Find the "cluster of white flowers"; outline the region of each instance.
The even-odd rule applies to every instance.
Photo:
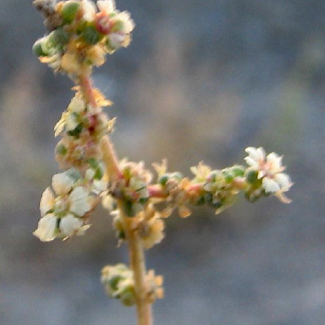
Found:
[[[109,120],[106,114],[102,110],[103,106],[111,105],[111,102],[105,99],[103,95],[98,91],[96,91],[96,100],[97,108],[86,104],[80,92],[78,91],[68,106],[67,110],[63,113],[61,118],[55,127],[55,136],[61,135],[63,138],[58,144],[56,150],[56,158],[62,168],[76,167],[80,169],[86,169],[89,164],[89,159],[95,159],[100,160],[103,156],[98,144],[104,136],[112,131],[115,119]]]
[[[97,6],[93,1],[87,0],[71,0],[63,2],[59,2],[56,6],[52,6],[50,13],[44,4],[40,5],[41,0],[38,0],[33,3],[48,17],[50,34],[45,36],[37,41],[33,47],[34,53],[39,57],[42,62],[47,64],[56,71],[66,72],[70,77],[78,76],[84,71],[90,72],[92,66],[101,66],[105,61],[105,54],[111,54],[122,47],[127,47],[131,40],[131,33],[135,26],[133,21],[127,11],[120,12],[116,9],[114,0],[97,1]]]
[[[39,222],[37,230],[33,233],[42,241],[51,241],[57,238],[63,238],[70,237],[74,235],[82,235],[90,226],[85,224],[86,219],[85,216],[92,208],[92,203],[93,199],[89,190],[84,187],[79,185],[80,181],[73,176],[76,174],[73,174],[68,171],[53,176],[52,181],[52,188],[47,188],[43,193],[40,204],[41,218]]]
[[[255,191],[261,189],[268,195],[273,194],[277,196],[282,202],[286,203],[290,203],[290,200],[283,194],[288,191],[292,185],[291,179],[287,174],[282,172],[286,169],[282,164],[282,157],[273,152],[267,155],[262,147],[258,148],[250,147],[245,150],[249,155],[245,158],[246,163],[250,166],[246,171],[246,175],[248,175],[248,182],[253,184],[253,185],[257,184],[257,190],[255,187]]]
[[[129,36],[135,26],[134,21],[130,18],[130,14],[126,11],[120,12],[116,9],[115,1],[111,0],[97,1],[97,6],[99,10],[97,14],[97,9],[95,5],[92,1],[87,0],[83,0],[84,19],[89,22],[95,21],[96,27],[99,32],[107,36],[107,47],[111,53],[115,51],[121,47],[125,47],[129,45],[130,40]]]

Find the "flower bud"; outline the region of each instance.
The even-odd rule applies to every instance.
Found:
[[[63,28],[59,28],[50,33],[52,34],[50,34],[48,37],[49,38],[49,42],[51,42],[54,47],[62,48],[63,47],[69,42],[70,37],[67,31],[66,32]]]
[[[44,39],[40,39],[38,40],[34,43],[34,44],[32,49],[34,54],[38,57],[46,56],[46,54],[43,50],[42,45],[42,41],[43,43]]]
[[[82,31],[82,34],[85,41],[87,43],[91,45],[95,45],[96,44],[100,41],[101,37],[95,26],[91,25],[87,25]]]
[[[158,183],[163,186],[165,186],[170,177],[171,176],[167,174],[163,174],[158,180]]]
[[[247,172],[245,176],[246,176],[246,179],[248,183],[253,184],[257,181],[258,177],[258,172],[254,170],[251,170]]]
[[[65,3],[64,4],[61,12],[62,18],[64,23],[71,23],[75,18],[78,11],[80,7],[80,3],[73,1],[69,1]]]

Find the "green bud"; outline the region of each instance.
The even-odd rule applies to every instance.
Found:
[[[243,177],[245,173],[245,171],[243,167],[239,166],[235,166],[231,168],[231,172],[234,177]]]
[[[104,171],[102,167],[103,166],[98,166],[98,167],[95,172],[94,179],[101,180],[104,175]]]
[[[234,177],[231,173],[227,172],[224,176],[225,176],[225,180],[227,183],[231,183],[234,179]]]
[[[92,158],[88,159],[88,162],[91,168],[96,169],[98,168],[99,164],[96,158]]]
[[[148,202],[149,198],[140,198],[139,201],[140,204],[143,205],[144,205]]]
[[[93,25],[88,25],[82,30],[82,34],[84,39],[86,43],[93,45],[97,44],[101,39],[103,37],[100,34]]]
[[[61,48],[62,48],[69,42],[70,36],[68,32],[64,29],[62,28],[58,28],[49,34],[48,39],[49,37],[49,42],[51,42],[52,43],[54,47]]]
[[[258,172],[253,170],[252,170],[248,172],[247,172],[245,176],[246,176],[246,179],[248,183],[253,184],[257,181],[258,177]]]
[[[158,179],[158,183],[163,186],[165,186],[170,177],[170,175],[168,174],[164,174]]]
[[[56,153],[59,155],[64,155],[68,152],[67,151],[66,147],[62,144],[58,144],[56,148]]]
[[[123,291],[120,295],[120,299],[123,305],[129,307],[133,306],[135,303],[135,296],[134,292],[132,288],[127,288],[127,289]]]
[[[62,18],[64,23],[71,23],[75,18],[78,11],[80,7],[80,4],[77,2],[72,1],[68,1],[63,5],[61,15],[62,13]]]
[[[44,39],[40,39],[38,40],[37,40],[34,44],[32,48],[34,54],[38,57],[46,56],[46,54],[43,50],[42,45],[42,41],[43,43]]]
[[[41,43],[42,51],[44,52],[45,56],[51,56],[55,55],[58,51],[59,49],[54,41],[53,37],[51,37],[51,34],[41,39]]]
[[[109,282],[107,282],[110,287],[112,291],[116,291],[118,288],[118,283],[124,278],[120,275],[117,275],[112,277],[107,281]]]

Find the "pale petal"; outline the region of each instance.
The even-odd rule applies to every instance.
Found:
[[[57,218],[52,214],[49,214],[42,218],[41,218],[38,224],[38,228],[36,230],[33,234],[37,237],[43,242],[47,242],[51,241],[55,239],[55,231],[57,222]]]
[[[266,193],[274,193],[279,191],[280,189],[280,187],[277,182],[272,179],[265,177],[262,182],[262,185]]]
[[[267,163],[269,163],[271,167],[272,172],[276,173],[276,172],[280,170],[282,165],[282,157],[278,156],[277,154],[273,152],[268,155],[266,159]]]
[[[68,131],[72,131],[73,130],[77,128],[75,127],[77,127],[79,123],[78,124],[78,119],[76,115],[74,114],[68,114],[66,120],[66,127]]]
[[[107,182],[104,181],[94,180],[92,190],[95,194],[99,194],[107,189]]]
[[[89,22],[93,21],[95,17],[96,11],[97,11],[96,8],[95,4],[91,1],[85,0],[82,1],[84,13],[83,16],[84,20],[88,21]]]
[[[289,175],[288,175],[284,173],[279,173],[274,176],[274,180],[279,184],[282,190],[289,190],[289,189],[291,186],[291,181]]]
[[[259,156],[258,149],[257,149],[254,147],[249,147],[245,149],[245,153],[246,152],[248,153],[250,158],[254,160],[258,160],[259,158]]]
[[[110,13],[114,12],[116,8],[114,0],[104,0],[102,1],[97,1],[97,5],[100,11],[108,13]]]
[[[71,203],[70,207],[70,211],[80,217],[84,216],[86,212],[87,212],[91,209],[91,205],[88,201],[88,197],[89,193],[81,187],[78,187],[73,190],[69,196],[70,203]]]
[[[64,235],[70,237],[74,235],[83,225],[83,221],[77,218],[70,214],[65,217],[61,219],[60,228],[60,229],[63,234]]]
[[[112,48],[117,49],[120,47],[125,37],[125,35],[120,34],[116,33],[112,33],[108,35],[109,41],[109,43]]]
[[[258,169],[259,166],[257,161],[252,158],[249,156],[247,157],[245,157],[244,160],[246,161],[247,165],[248,165],[254,169]]]
[[[92,226],[90,225],[85,225],[81,227],[77,230],[76,234],[77,236],[81,236],[85,234],[85,232]]]
[[[68,110],[72,112],[78,113],[78,114],[84,111],[85,109],[85,105],[83,100],[77,96],[75,96],[71,101],[68,107]]]
[[[258,159],[264,161],[262,160],[266,160],[265,159],[266,154],[264,148],[260,147],[257,149],[257,151]]]
[[[85,174],[85,179],[90,181],[93,180],[93,179],[95,175],[95,171],[91,168],[87,169],[87,170]]]
[[[55,199],[53,194],[49,187],[43,192],[40,203],[40,207],[41,215],[42,217],[46,215],[48,211],[49,211],[54,208]]]
[[[57,195],[64,195],[70,192],[74,183],[74,181],[64,173],[60,173],[53,176],[52,181],[52,186],[54,190]]]

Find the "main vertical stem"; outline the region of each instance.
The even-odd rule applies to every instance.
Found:
[[[147,293],[148,292],[146,284],[146,269],[144,251],[137,233],[131,226],[131,220],[123,213],[123,201],[118,201],[118,209],[119,207],[121,217],[123,221],[128,242],[130,261],[130,266],[133,272],[134,276],[136,295],[137,323],[139,325],[153,325],[152,316],[151,304],[148,300]],[[121,173],[119,169],[117,156],[114,149],[113,145],[108,136],[105,136],[101,142],[101,147],[103,155],[103,160],[106,166],[106,170],[109,180],[111,181],[121,176]],[[79,84],[86,101],[95,108],[97,106],[90,79],[87,75],[85,75],[80,77]]]
[[[137,232],[132,229],[131,225],[131,221],[123,212],[123,202],[118,202],[118,207],[120,211],[120,215],[123,221],[128,242],[130,262],[131,269],[133,270],[135,284],[136,296],[136,305],[137,309],[138,325],[152,325],[152,311],[151,304],[148,300],[148,292],[146,282],[146,271],[145,258],[143,248]]]

